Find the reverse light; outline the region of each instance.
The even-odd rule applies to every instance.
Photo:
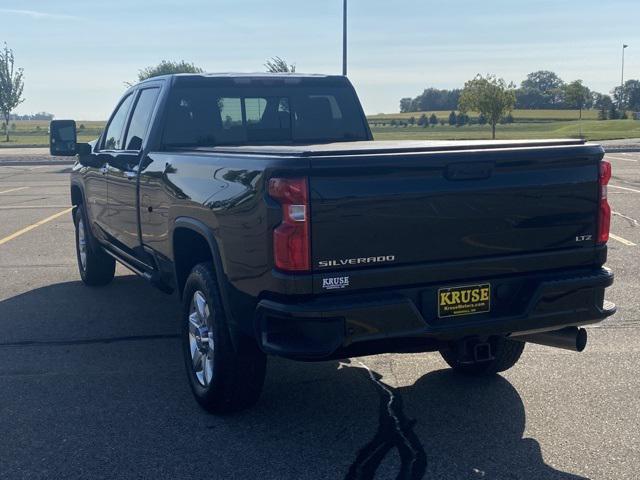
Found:
[[[597,242],[600,244],[606,244],[609,238],[611,216],[611,208],[608,202],[607,196],[608,192],[608,183],[611,178],[612,172],[611,163],[605,160],[600,161],[599,174],[599,185],[600,191],[598,225],[598,231]]]
[[[299,272],[310,270],[310,250],[308,182],[306,178],[272,178],[269,182],[268,194],[282,206],[282,223],[273,230],[274,260],[276,268],[284,271]]]

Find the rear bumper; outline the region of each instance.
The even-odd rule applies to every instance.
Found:
[[[604,301],[604,289],[613,283],[613,273],[604,267],[600,269],[483,279],[477,283],[492,283],[492,312],[457,317],[437,318],[437,290],[445,285],[432,285],[382,292],[322,296],[304,302],[288,303],[262,299],[256,310],[256,334],[263,350],[268,353],[297,359],[318,360],[381,352],[434,350],[446,342],[472,336],[507,335],[514,333],[545,331],[600,322],[615,312],[615,305]]]

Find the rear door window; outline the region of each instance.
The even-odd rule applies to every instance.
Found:
[[[140,150],[145,139],[147,131],[153,111],[159,92],[159,88],[150,88],[141,90],[133,112],[126,137],[125,150]]]
[[[102,150],[124,150],[124,129],[129,110],[133,100],[133,94],[129,94],[120,104],[112,117],[106,130],[102,146]]]

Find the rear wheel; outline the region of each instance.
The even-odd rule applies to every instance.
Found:
[[[198,403],[205,409],[213,413],[229,413],[239,411],[252,406],[257,402],[263,386],[266,367],[266,356],[251,339],[239,345],[233,344],[212,268],[209,263],[202,263],[195,266],[186,281],[183,298],[183,327],[182,338],[184,359],[191,389]]]
[[[440,354],[448,365],[455,370],[466,374],[478,376],[495,374],[499,372],[505,371],[514,366],[520,358],[526,343],[512,340],[505,337],[496,336],[489,338],[488,342],[490,346],[491,359],[479,361],[474,361],[469,351],[468,344],[453,344],[447,349],[440,350]]]
[[[75,210],[74,218],[75,224],[75,233],[77,260],[80,274],[83,281],[86,285],[93,286],[102,286],[111,282],[115,274],[115,260],[98,247],[93,248],[90,241],[88,226],[86,222],[86,216],[83,206],[79,205]]]

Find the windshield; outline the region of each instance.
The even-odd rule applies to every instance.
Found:
[[[170,95],[162,144],[169,147],[272,144],[305,144],[338,141],[356,141],[369,139],[359,103],[352,89],[347,85],[280,85],[195,85],[175,86]]]

